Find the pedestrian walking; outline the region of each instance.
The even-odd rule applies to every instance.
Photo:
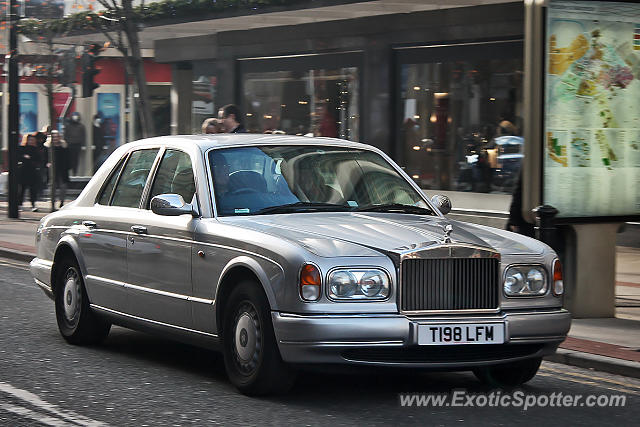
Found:
[[[218,121],[222,128],[224,133],[245,133],[247,132],[243,124],[243,117],[240,111],[239,107],[233,104],[228,104],[221,108],[218,113]]]
[[[18,199],[20,206],[22,204],[26,190],[29,190],[30,199],[32,207],[32,211],[36,212],[38,209],[36,205],[42,181],[42,167],[43,161],[41,148],[38,147],[37,132],[24,135],[18,151],[18,174],[19,190]]]
[[[50,133],[50,126],[46,125],[39,131],[33,132],[36,138],[37,146],[40,152],[41,165],[40,166],[40,189],[45,188],[48,183],[49,178],[48,169],[48,161],[49,163],[48,151],[45,144]]]
[[[52,150],[52,158],[54,162],[54,172],[55,192],[52,196],[52,206],[55,206],[56,199],[60,201],[59,207],[61,208],[64,205],[66,193],[69,182],[69,162],[68,145],[57,130],[53,130],[45,145],[47,149]]]
[[[534,226],[525,220],[522,214],[522,173],[521,171],[512,197],[512,199],[510,207],[509,216],[506,228],[507,230],[525,235],[530,237],[534,237]]]
[[[104,160],[102,159],[104,148],[105,142],[105,138],[103,126],[102,119],[100,115],[96,114],[93,118],[92,134],[93,152],[94,170],[97,170]]]
[[[79,163],[79,159],[82,148],[86,143],[86,133],[84,125],[80,121],[81,117],[78,112],[74,112],[71,116],[71,119],[65,128],[65,133],[64,138],[68,144],[69,156],[69,169],[72,170],[73,175],[77,175]]]

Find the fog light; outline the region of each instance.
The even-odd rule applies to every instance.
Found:
[[[301,298],[306,301],[316,301],[320,298],[321,292],[321,276],[317,267],[312,264],[304,264],[300,272],[299,289]]]

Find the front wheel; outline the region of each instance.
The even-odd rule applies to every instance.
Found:
[[[473,371],[477,378],[482,382],[493,387],[517,387],[531,380],[536,374],[543,358],[533,358],[509,363],[477,368]]]
[[[107,337],[111,325],[99,318],[91,311],[81,272],[75,259],[64,258],[57,269],[55,288],[55,306],[57,323],[61,334],[66,341],[72,344],[95,344],[101,342]]]
[[[282,361],[277,345],[270,316],[271,312],[267,299],[258,284],[250,281],[245,281],[238,284],[231,293],[224,309],[223,332],[223,345],[225,368],[231,382],[243,393],[249,395],[263,395],[286,391],[293,385],[294,375],[290,367]]]

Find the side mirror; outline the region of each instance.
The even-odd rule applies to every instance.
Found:
[[[442,195],[434,195],[431,199],[431,201],[440,212],[444,215],[448,214],[452,210],[452,205],[451,201],[448,196]]]
[[[192,205],[185,202],[181,195],[175,194],[162,194],[152,198],[150,205],[151,210],[156,214],[166,216],[177,216],[185,214],[196,216],[197,212]]]

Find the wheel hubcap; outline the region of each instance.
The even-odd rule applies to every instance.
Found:
[[[241,371],[246,374],[251,373],[256,367],[259,355],[261,344],[260,326],[255,308],[251,305],[247,303],[241,306],[236,317],[234,332],[234,340],[233,347],[237,364]]]
[[[65,318],[70,324],[74,324],[78,317],[81,305],[80,287],[79,276],[74,268],[69,268],[65,276],[63,292],[63,301]]]

